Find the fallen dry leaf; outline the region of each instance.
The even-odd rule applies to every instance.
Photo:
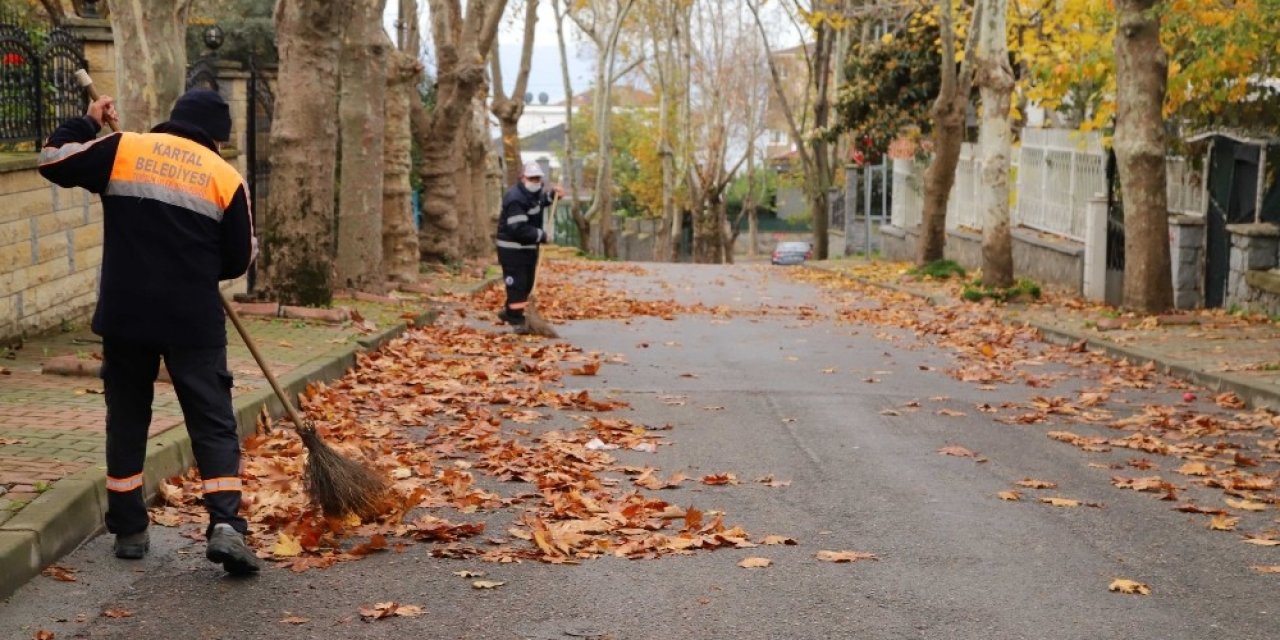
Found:
[[[1269,574],[1280,574],[1280,565],[1255,565],[1250,567],[1251,569],[1260,573]]]
[[[56,636],[54,632],[42,629],[35,632],[32,636],[33,640],[55,640]]]
[[[1138,582],[1126,579],[1115,578],[1107,589],[1112,592],[1116,592],[1125,594],[1150,595],[1151,590],[1148,585]]]
[[[1054,489],[1058,487],[1057,483],[1050,481],[1028,478],[1015,482],[1019,486],[1034,489]]]
[[[478,578],[483,577],[487,574],[482,571],[460,570],[452,572],[452,575],[465,578]]]
[[[270,550],[272,555],[283,558],[299,556],[303,551],[303,547],[299,541],[286,533],[281,532],[276,543]]]
[[[1227,531],[1231,531],[1235,529],[1241,518],[1222,514],[1218,514],[1213,517],[1207,526],[1212,530]]]
[[[41,575],[63,582],[77,582],[76,572],[78,570],[58,565],[50,565],[41,572]]]
[[[760,544],[767,545],[796,545],[799,543],[793,538],[777,535],[769,535],[761,540]]]
[[[976,454],[972,451],[964,447],[958,446],[947,446],[938,450],[939,454],[947,456],[962,457],[976,457]]]
[[[1006,491],[1002,491],[997,494],[1000,499],[1006,501],[1019,501],[1022,497],[1021,493],[1015,490],[1008,490]]]
[[[1280,546],[1280,540],[1268,538],[1249,536],[1247,536],[1243,541],[1248,544],[1271,547],[1276,546]]]
[[[738,481],[734,473],[723,473],[721,474],[713,474],[704,476],[701,480],[703,484],[715,486],[720,485],[738,484]]]
[[[495,589],[505,584],[505,581],[478,580],[472,581],[472,587],[475,589]]]
[[[308,618],[298,616],[294,615],[289,615],[279,621],[282,623],[297,625],[300,625],[310,621]]]
[[[1247,500],[1238,500],[1230,498],[1226,498],[1225,501],[1231,507],[1247,511],[1258,512],[1266,511],[1268,509],[1268,505],[1264,503]]]
[[[815,556],[819,560],[836,563],[849,563],[864,560],[879,560],[874,554],[870,553],[845,550],[840,551],[828,550],[819,550]]]
[[[414,617],[422,615],[423,611],[420,606],[412,605],[403,605],[392,601],[386,602],[376,603],[371,607],[360,607],[359,612],[362,619],[367,622],[394,617]]]
[[[131,611],[117,608],[111,608],[103,611],[101,615],[104,617],[115,619],[130,617],[134,614]]]
[[[773,563],[770,559],[759,557],[748,557],[739,562],[737,566],[744,568],[764,568],[769,566]]]
[[[1089,503],[1074,499],[1055,497],[1041,497],[1038,501],[1058,507],[1077,507],[1081,506],[1102,507],[1097,503]]]
[[[1184,475],[1199,476],[1207,476],[1212,475],[1213,469],[1203,462],[1196,462],[1187,462],[1178,469],[1177,472]]]
[[[1223,408],[1230,409],[1242,409],[1246,406],[1244,402],[1235,392],[1224,392],[1215,396],[1214,400],[1217,405]]]

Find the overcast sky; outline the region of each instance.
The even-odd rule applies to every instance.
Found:
[[[539,5],[534,48],[528,90],[536,97],[541,93],[547,93],[550,104],[560,102],[564,95],[553,9],[550,2],[543,0]],[[523,32],[523,10],[517,12],[509,11],[505,17],[498,37],[504,84],[510,92],[518,66]],[[572,87],[576,94],[589,90],[593,81],[594,51],[590,44],[583,44],[583,39],[571,23],[565,24]],[[792,30],[778,30],[770,39],[775,50],[799,44],[800,37]],[[384,23],[395,40],[396,2],[388,2]],[[419,2],[423,7],[420,30],[425,40],[429,40],[430,30],[424,2]],[[766,24],[784,25],[787,21],[765,19]],[[771,2],[768,10],[777,11]]]

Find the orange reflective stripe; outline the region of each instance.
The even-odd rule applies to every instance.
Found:
[[[509,308],[515,310],[521,310],[527,308],[527,302],[515,302],[508,305]]]
[[[239,477],[220,477],[218,478],[203,479],[202,488],[205,493],[225,491],[241,491],[243,485]]]
[[[219,220],[243,182],[237,171],[214,151],[194,141],[168,134],[146,134],[124,133],[122,137],[115,158],[107,191],[108,195],[146,197],[193,210]]]
[[[106,487],[108,491],[117,492],[129,492],[143,487],[143,474],[140,473],[133,476],[122,478],[116,478],[109,476],[106,479]]]

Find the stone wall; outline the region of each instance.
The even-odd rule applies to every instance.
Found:
[[[98,198],[81,189],[63,189],[44,180],[37,172],[34,154],[28,159],[10,160],[0,168],[0,249],[0,341],[85,320],[95,304],[103,235],[101,203]]]
[[[1246,310],[1262,312],[1271,315],[1280,315],[1280,276],[1276,269],[1280,264],[1280,226],[1269,223],[1229,225],[1227,229],[1231,236],[1228,282],[1225,303],[1229,306],[1236,306]]]
[[[1083,286],[1084,244],[1020,227],[1012,230],[1015,276],[1028,278],[1042,285],[1055,285],[1078,293]],[[969,271],[981,268],[981,235],[961,229],[952,229],[947,232],[944,257],[954,261]],[[913,262],[916,258],[919,235],[919,228],[904,229],[891,225],[885,225],[879,228],[882,254],[886,259]]]
[[[21,336],[86,322],[96,303],[103,242],[102,206],[99,198],[81,189],[63,189],[44,180],[38,173],[36,152],[0,154],[0,344]],[[116,91],[116,58],[107,21],[72,18],[69,27],[83,39],[88,70],[101,94],[113,95]],[[220,73],[220,91],[229,102],[233,113],[233,147],[244,150],[246,141],[247,74],[224,68]],[[234,149],[223,154],[244,176],[246,159]],[[242,290],[244,279],[223,285],[226,290]]]

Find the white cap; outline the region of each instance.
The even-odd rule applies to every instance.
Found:
[[[544,173],[539,163],[535,161],[531,161],[524,164],[522,175],[525,177],[544,177]]]

